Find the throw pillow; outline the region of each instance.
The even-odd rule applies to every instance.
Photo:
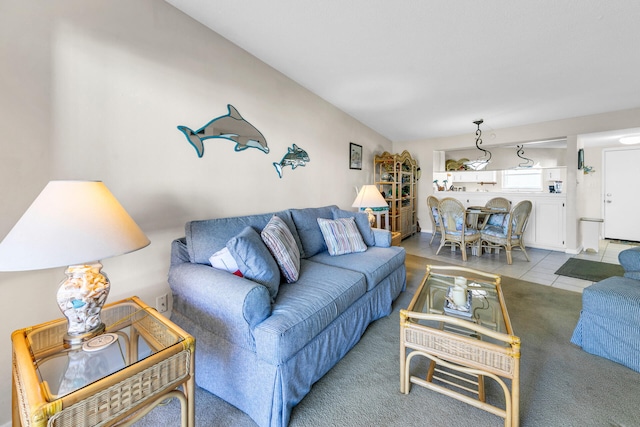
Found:
[[[356,213],[339,209],[334,209],[333,219],[347,218],[351,217],[355,219],[356,224],[364,242],[368,246],[375,246],[375,238],[374,233],[369,222],[368,215],[365,213],[360,212]]]
[[[269,222],[264,228],[261,233],[262,239],[269,250],[275,259],[278,266],[287,283],[292,283],[297,281],[299,277],[300,265],[300,252],[291,231],[283,220],[277,216],[273,216]]]
[[[217,269],[229,272],[240,277],[244,277],[237,264],[237,263],[231,254],[228,248],[225,247],[213,254],[209,259],[212,266]]]
[[[280,281],[280,272],[277,265],[270,252],[263,242],[259,234],[252,227],[247,226],[239,234],[228,241],[226,246],[236,262],[244,277],[263,285],[268,289],[272,301],[274,300],[278,292]]]
[[[317,220],[330,255],[334,256],[357,252],[363,252],[367,250],[366,246],[355,223],[354,218],[343,218],[332,220],[318,218]]]

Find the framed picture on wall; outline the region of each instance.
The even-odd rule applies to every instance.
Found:
[[[362,168],[362,146],[354,143],[350,143],[349,156],[349,165],[350,169],[354,169],[361,170]]]

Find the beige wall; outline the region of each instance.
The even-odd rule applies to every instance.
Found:
[[[160,0],[67,0],[28,2],[0,0],[0,130],[0,197],[0,238],[4,237],[50,179],[102,179],[151,239],[151,246],[137,252],[104,261],[105,270],[113,283],[109,302],[136,294],[154,306],[157,295],[170,292],[166,281],[171,239],[182,236],[186,220],[267,212],[292,207],[305,207],[335,204],[348,210],[355,196],[354,187],[372,181],[372,154],[391,150],[391,142]],[[60,317],[54,296],[64,268],[28,273],[0,273],[0,333],[6,345],[0,347],[0,425],[10,422],[10,335],[13,330]],[[266,136],[271,151],[268,155],[255,149],[235,153],[230,141],[207,142],[201,159],[175,126],[184,125],[196,129],[225,112],[230,103]],[[307,166],[293,170],[287,166],[280,180],[273,166],[294,142],[307,151],[311,160]],[[363,171],[348,169],[349,142],[360,144],[364,150]]]

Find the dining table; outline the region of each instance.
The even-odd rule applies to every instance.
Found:
[[[508,213],[506,209],[497,207],[475,206],[467,206],[466,209],[467,222],[467,226],[480,230],[484,228],[488,221],[490,216],[494,214],[503,214]]]

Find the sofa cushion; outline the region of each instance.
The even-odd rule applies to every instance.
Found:
[[[248,226],[244,228],[244,230],[227,242],[226,246],[233,257],[236,261],[240,270],[245,278],[246,278],[263,285],[268,289],[271,299],[274,300],[278,292],[280,281],[280,271],[274,259],[258,233],[252,227]]]
[[[307,260],[302,260],[300,279],[296,284],[283,284],[273,305],[271,315],[255,327],[253,333],[258,357],[277,366],[286,361],[305,346],[335,319],[366,293],[366,285],[364,276],[357,272],[320,264]]]
[[[275,259],[288,284],[298,281],[300,266],[300,253],[292,234],[288,227],[280,217],[274,215],[262,231],[261,234],[262,239]]]
[[[368,246],[375,246],[375,240],[374,233],[369,222],[368,215],[362,212],[352,212],[340,209],[335,209],[333,212],[333,219],[346,218],[354,218],[356,224],[364,242]]]
[[[366,251],[367,248],[357,227],[354,217],[331,220],[320,218],[317,219],[322,234],[330,255],[334,256]]]
[[[344,256],[335,257],[326,252],[318,254],[311,258],[312,261],[359,272],[365,275],[367,286],[367,291],[372,289],[392,272],[404,264],[406,255],[404,247],[393,246],[388,248],[372,247],[368,248],[366,252],[354,253]]]
[[[308,258],[316,254],[327,250],[320,228],[317,221],[317,218],[333,219],[333,211],[338,208],[335,206],[329,206],[317,208],[291,209],[290,211],[302,244],[303,254],[303,258]]]
[[[506,230],[503,226],[488,225],[484,227],[481,231],[481,235],[485,235],[494,237],[499,238],[506,239],[508,230],[508,222]],[[518,239],[519,235],[512,234],[512,239]]]
[[[250,226],[257,231],[261,231],[269,221],[274,214],[280,217],[289,227],[301,251],[302,246],[289,210],[273,213],[247,216],[191,221],[186,224],[185,229],[185,238],[190,262],[202,264],[209,264],[208,258],[214,253],[223,248],[229,240],[240,233],[246,226]]]

